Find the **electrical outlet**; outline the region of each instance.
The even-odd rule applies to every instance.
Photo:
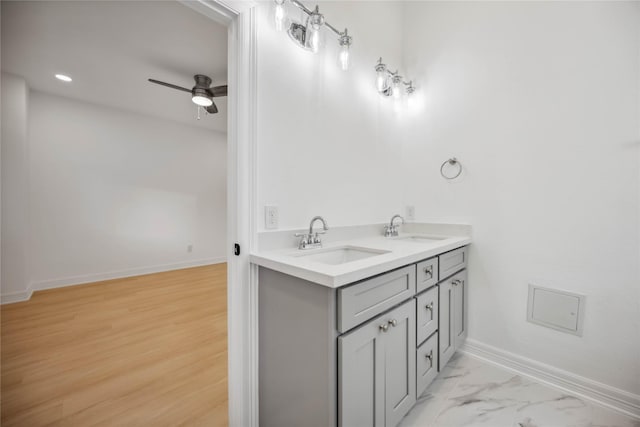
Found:
[[[409,205],[411,206],[406,206],[406,218],[408,221],[412,221],[415,220],[415,206]]]
[[[278,218],[279,220],[278,210],[277,206],[265,206],[265,229],[278,229]]]
[[[192,246],[191,244],[187,246],[187,252],[189,252],[189,253],[193,251],[193,244]]]

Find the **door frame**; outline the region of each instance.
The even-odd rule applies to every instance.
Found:
[[[227,186],[227,247],[228,373],[228,390],[229,426],[258,427],[258,369],[257,268],[249,263],[249,253],[255,249],[257,238],[257,147],[256,143],[257,113],[256,109],[257,45],[256,10],[257,0],[177,0],[185,5],[228,27],[228,69]],[[234,254],[234,243],[241,245],[239,257]]]

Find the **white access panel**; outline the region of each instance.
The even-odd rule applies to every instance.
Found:
[[[582,337],[582,330],[584,311],[585,296],[583,295],[538,286],[529,283],[528,307],[527,320],[534,323],[561,331],[577,335]]]

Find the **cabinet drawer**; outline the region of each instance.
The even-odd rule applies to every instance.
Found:
[[[438,274],[438,259],[439,258],[436,257],[423,261],[417,264],[417,292],[420,292],[429,288],[437,284],[439,275]]]
[[[415,264],[342,288],[338,289],[338,330],[342,333],[368,320],[401,302],[415,295],[416,283],[416,275]]]
[[[437,330],[438,326],[438,287],[432,287],[431,289],[417,296],[417,343],[419,344],[423,342]]]
[[[436,376],[438,371],[438,333],[436,332],[424,343],[416,351],[417,362],[416,377],[416,396],[419,397],[428,387]]]
[[[439,280],[442,280],[459,271],[467,266],[468,252],[468,247],[464,247],[439,255]]]

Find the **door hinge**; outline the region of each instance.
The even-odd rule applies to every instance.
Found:
[[[241,252],[240,244],[236,243],[234,245],[234,254],[237,256],[239,256]]]

